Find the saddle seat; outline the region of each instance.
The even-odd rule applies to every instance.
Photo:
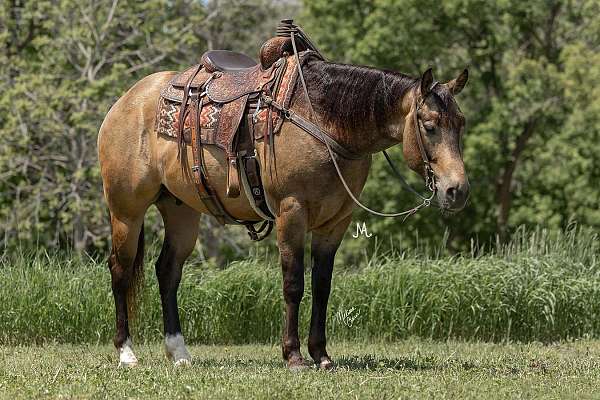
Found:
[[[225,72],[236,72],[257,66],[257,62],[250,57],[244,54],[227,50],[211,50],[204,53],[201,58],[201,63],[208,72],[214,72],[218,71]]]
[[[223,104],[232,102],[247,95],[260,92],[264,87],[275,79],[275,73],[282,63],[277,61],[269,69],[263,69],[261,65],[256,63],[252,66],[245,68],[212,71],[210,68],[216,68],[213,66],[207,67],[208,58],[203,56],[201,64],[189,68],[172,79],[164,96],[172,100],[181,102],[183,98],[183,90],[186,85],[193,89],[204,88],[209,99],[214,102]],[[201,67],[200,71],[196,73],[199,67]],[[224,64],[221,63],[221,69]],[[230,63],[229,66],[234,65]]]

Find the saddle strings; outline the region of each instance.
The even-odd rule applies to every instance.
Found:
[[[423,159],[426,169],[427,179],[426,186],[433,193],[427,198],[421,195],[409,186],[403,178],[400,179],[402,186],[410,188],[410,191],[416,194],[422,199],[422,203],[408,210],[394,213],[385,213],[374,210],[365,205],[358,200],[352,192],[344,178],[333,151],[327,140],[324,143],[336,170],[338,176],[346,191],[355,204],[364,210],[374,215],[385,217],[404,217],[403,221],[420,210],[422,208],[430,206],[437,190],[435,183],[435,175],[431,180],[429,177],[429,171],[427,168],[430,161],[426,158]],[[318,55],[322,57],[321,53],[317,50],[304,32],[297,26],[291,25],[289,29],[289,35],[291,39],[292,45],[298,68],[299,75],[308,104],[311,117],[316,116],[312,103],[309,96],[307,86],[304,78],[301,64],[296,45],[296,33],[308,45],[311,50],[315,51]],[[386,159],[392,168],[396,176],[402,177],[393,164],[388,154],[384,151]],[[415,109],[414,121],[417,129],[415,133],[417,135],[421,134],[417,118],[417,110]],[[281,24],[278,28],[278,34],[280,31]],[[420,137],[416,140],[420,141]]]

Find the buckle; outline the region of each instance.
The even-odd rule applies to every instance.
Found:
[[[272,97],[269,96],[265,94],[264,94],[261,96],[265,104],[270,105],[273,101]]]

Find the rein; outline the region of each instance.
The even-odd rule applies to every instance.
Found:
[[[392,170],[405,189],[415,194],[422,199],[422,203],[408,210],[394,213],[385,213],[373,210],[359,201],[350,189],[342,173],[335,156],[334,151],[346,159],[358,159],[362,157],[352,153],[339,144],[317,125],[294,112],[280,105],[268,96],[263,96],[263,101],[283,114],[284,118],[325,144],[338,176],[347,193],[356,205],[371,214],[383,217],[404,217],[403,221],[425,207],[429,207],[437,192],[435,175],[431,166],[430,160],[425,149],[418,119],[418,113],[427,96],[426,94],[418,104],[416,98],[413,102],[414,112],[413,120],[415,128],[416,139],[424,166],[425,174],[425,186],[432,194],[428,197],[422,196],[407,183],[393,163],[387,152],[383,151],[385,157]],[[320,53],[300,28],[294,25],[286,27],[286,33],[290,36],[298,68],[298,72],[309,107],[310,115],[316,115],[309,95],[296,45],[296,36],[319,56],[323,59]],[[439,82],[434,82],[428,93],[429,94]]]

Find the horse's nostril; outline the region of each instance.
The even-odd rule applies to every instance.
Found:
[[[455,202],[458,194],[458,188],[456,187],[451,187],[446,190],[446,197],[452,201]]]

